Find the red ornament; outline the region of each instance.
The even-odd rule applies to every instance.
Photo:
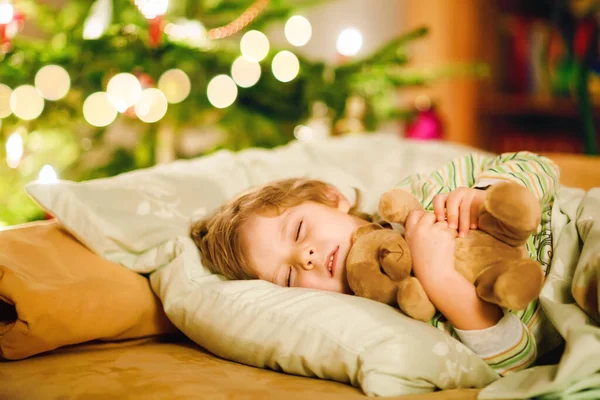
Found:
[[[420,140],[438,140],[443,138],[443,123],[441,118],[433,106],[426,110],[418,111],[415,117],[407,124],[406,131],[406,137],[408,138]]]
[[[149,20],[149,43],[151,47],[157,47],[161,44],[162,34],[163,27],[162,26],[163,17],[160,15],[154,18]]]

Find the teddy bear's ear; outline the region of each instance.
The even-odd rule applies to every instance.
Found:
[[[352,243],[354,243],[358,237],[379,229],[384,229],[381,225],[374,223],[369,223],[364,225],[363,225],[353,234],[352,239]]]
[[[423,208],[415,196],[411,193],[403,189],[394,189],[385,193],[384,193],[380,199],[379,206],[379,213],[386,221],[404,224],[408,215],[411,211],[421,209]]]

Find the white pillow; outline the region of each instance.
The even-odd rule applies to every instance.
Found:
[[[391,396],[432,391],[436,388],[445,389],[473,387],[483,387],[498,378],[497,374],[478,356],[461,343],[428,324],[408,318],[392,307],[366,299],[342,294],[306,289],[280,287],[265,281],[241,281],[219,282],[201,268],[199,255],[191,239],[182,236],[173,242],[175,258],[166,266],[151,275],[152,287],[162,300],[166,313],[174,324],[194,341],[220,357],[261,368],[268,368],[293,374],[317,377],[347,383],[360,388],[368,395]]]
[[[324,180],[335,185],[352,200],[355,187],[365,194],[366,211],[373,211],[378,196],[408,174],[431,170],[473,149],[446,143],[405,141],[391,134],[346,137],[303,143],[295,142],[274,150],[251,149],[237,153],[222,151],[210,156],[163,165],[110,178],[79,183],[61,181],[55,184],[32,183],[27,188],[28,193],[45,209],[51,213],[75,236],[96,253],[139,272],[154,272],[151,278],[154,289],[163,302],[168,316],[188,336],[204,347],[226,358],[253,365],[347,382],[360,387],[368,394],[389,395],[432,390],[436,386],[441,388],[483,386],[496,378],[496,374],[479,358],[471,354],[459,343],[432,327],[405,318],[392,308],[367,300],[336,294],[296,289],[286,289],[264,282],[224,282],[222,277],[210,274],[200,263],[198,251],[187,236],[190,223],[250,186],[285,177],[306,176]]]

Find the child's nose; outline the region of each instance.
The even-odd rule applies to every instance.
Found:
[[[310,248],[304,250],[304,260],[302,260],[302,267],[306,270],[311,270],[314,268],[316,257],[316,253],[314,249]]]

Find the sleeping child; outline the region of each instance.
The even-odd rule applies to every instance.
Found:
[[[557,347],[561,339],[546,319],[537,300],[521,311],[504,310],[479,298],[473,285],[454,270],[455,239],[477,228],[478,211],[484,197],[486,188],[502,180],[511,180],[526,186],[539,200],[542,207],[541,223],[536,233],[530,236],[527,245],[530,257],[540,262],[547,274],[552,254],[550,225],[552,205],[558,188],[558,167],[547,158],[526,152],[519,152],[490,157],[475,153],[454,160],[433,173],[408,176],[398,186],[410,190],[419,200],[425,209],[411,212],[405,224],[405,235],[413,260],[413,270],[438,312],[430,323],[458,339],[480,356],[501,375],[531,366],[538,356]],[[200,251],[204,265],[214,273],[219,273],[230,279],[262,279],[284,287],[302,287],[351,294],[345,274],[345,261],[350,248],[352,235],[361,226],[369,222],[372,217],[359,211],[359,202],[353,205],[335,188],[321,181],[298,178],[277,181],[249,191],[232,200],[207,218],[197,222],[191,227],[191,235]]]

